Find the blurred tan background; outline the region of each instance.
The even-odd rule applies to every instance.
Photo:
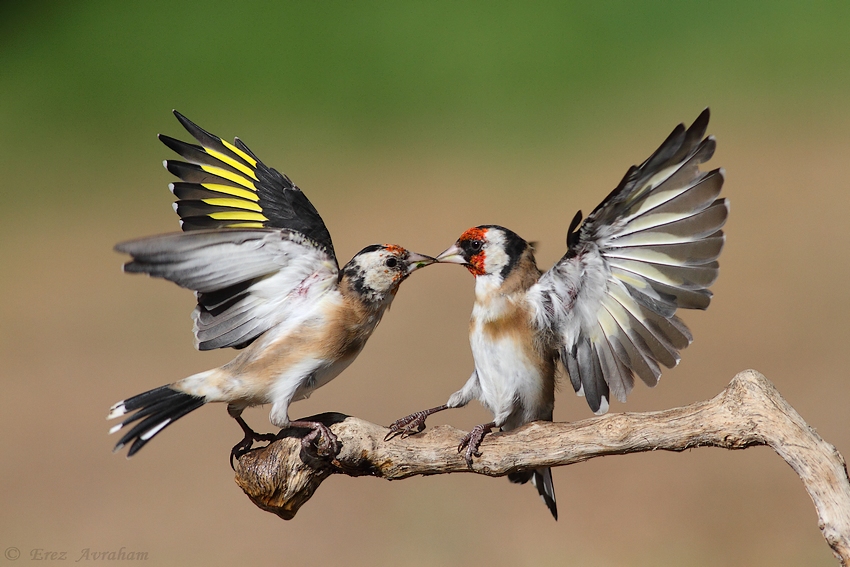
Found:
[[[577,208],[589,212],[632,165],[646,158],[678,122],[690,122],[708,105],[719,149],[709,166],[725,166],[732,208],[714,301],[708,311],[683,314],[696,340],[654,391],[638,384],[627,405],[613,404],[612,412],[663,409],[713,397],[740,369],[760,369],[822,437],[850,455],[848,319],[850,164],[850,3],[722,2],[707,6],[659,2],[494,6],[482,3],[403,6],[392,4],[156,3],[135,7],[99,1],[0,7],[0,292],[0,468],[0,549],[18,548],[22,564],[35,550],[64,551],[75,561],[84,549],[146,551],[151,565],[748,565],[835,565],[808,497],[793,471],[766,447],[734,452],[712,449],[603,458],[553,471],[561,518],[555,523],[532,489],[474,475],[417,478],[394,483],[366,478],[330,478],[292,522],[255,509],[234,483],[227,455],[241,433],[220,405],[203,408],[170,428],[131,460],[112,453],[105,412],[117,400],[227,361],[232,352],[197,353],[191,346],[191,294],[168,283],[124,275],[112,246],[121,240],[178,229],[161,160],[173,156],[154,137],[159,132],[186,138],[170,111],[173,107],[226,140],[239,135],[266,163],[287,173],[307,194],[326,220],[342,263],[367,243],[392,242],[435,255],[471,225],[498,222],[539,243],[539,263],[546,268],[563,253],[566,228]],[[385,424],[409,412],[441,403],[465,381],[472,367],[465,330],[472,303],[472,279],[464,269],[439,265],[412,276],[362,355],[341,377],[291,409],[293,417],[334,410]],[[565,383],[557,398],[556,420],[578,420],[592,415]],[[429,419],[466,429],[489,418],[477,403]],[[267,407],[246,413],[257,430],[268,430]]]

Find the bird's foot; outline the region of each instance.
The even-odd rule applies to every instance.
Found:
[[[458,447],[458,453],[460,453],[465,449],[464,457],[469,467],[472,467],[473,457],[479,457],[482,455],[478,450],[486,434],[490,432],[496,425],[494,421],[489,423],[477,425],[467,434],[462,439]]]
[[[310,450],[314,444],[317,456],[324,457],[335,457],[341,449],[341,443],[335,434],[324,424],[317,421],[297,420],[290,422],[288,427],[306,428],[311,430],[306,436],[302,437],[301,442],[302,448],[306,450]]]
[[[428,416],[448,408],[447,404],[433,408],[413,413],[397,420],[390,425],[388,434],[385,436],[384,441],[388,441],[398,435],[404,438],[422,431],[426,428],[425,422]]]
[[[253,431],[241,417],[235,417],[237,421],[242,428],[244,433],[243,439],[232,448],[230,458],[231,467],[235,469],[234,460],[238,460],[243,455],[252,449],[254,442],[273,442],[278,436],[272,433],[260,434]]]
[[[390,425],[388,434],[384,437],[384,442],[398,435],[405,439],[410,435],[418,433],[424,430],[426,426],[425,422],[429,414],[425,411],[419,411],[397,420]]]

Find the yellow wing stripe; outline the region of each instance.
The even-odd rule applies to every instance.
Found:
[[[262,212],[262,208],[257,203],[250,201],[246,201],[242,199],[228,198],[212,198],[210,199],[203,199],[202,201],[207,204],[213,206],[220,206],[236,208],[252,211]]]
[[[253,158],[244,152],[233,145],[222,139],[221,141],[225,147],[238,155],[253,167],[256,167],[257,161]]]
[[[234,223],[226,225],[227,228],[264,228],[264,224],[259,222],[241,222],[239,223]]]
[[[219,212],[211,213],[207,216],[215,220],[253,221],[269,221],[263,214],[254,212],[247,212],[235,211],[233,212]]]
[[[259,196],[254,192],[219,184],[201,184],[201,186],[207,189],[218,193],[222,193],[256,202],[259,201]]]
[[[218,167],[203,165],[201,167],[204,171],[222,178],[232,181],[256,192],[256,188],[252,182],[239,175]]]
[[[255,180],[258,180],[253,170],[241,163],[226,155],[209,148],[204,148],[206,153],[229,165]]]

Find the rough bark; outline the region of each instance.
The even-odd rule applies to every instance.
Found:
[[[850,567],[850,487],[845,462],[834,446],[824,441],[781,396],[769,380],[756,371],[748,370],[737,374],[725,390],[711,400],[658,412],[610,414],[572,423],[535,422],[511,432],[488,435],[481,446],[482,455],[469,467],[456,449],[464,432],[448,426],[437,426],[415,436],[384,441],[388,428],[341,414],[323,414],[314,418],[329,425],[343,445],[335,459],[323,459],[302,449],[298,437],[286,437],[241,456],[236,466],[236,482],[258,507],[290,520],[330,474],[371,475],[394,481],[416,475],[470,472],[500,477],[522,469],[567,465],[596,457],[657,450],[678,451],[704,446],[738,449],[761,445],[771,446],[798,474],[815,505],[822,534],[843,566]]]

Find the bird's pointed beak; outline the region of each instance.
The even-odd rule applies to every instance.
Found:
[[[435,262],[442,263],[452,263],[465,265],[469,263],[464,257],[462,249],[456,244],[439,254]]]
[[[416,253],[411,251],[407,259],[407,273],[408,275],[418,269],[437,262],[435,258],[429,256]]]

